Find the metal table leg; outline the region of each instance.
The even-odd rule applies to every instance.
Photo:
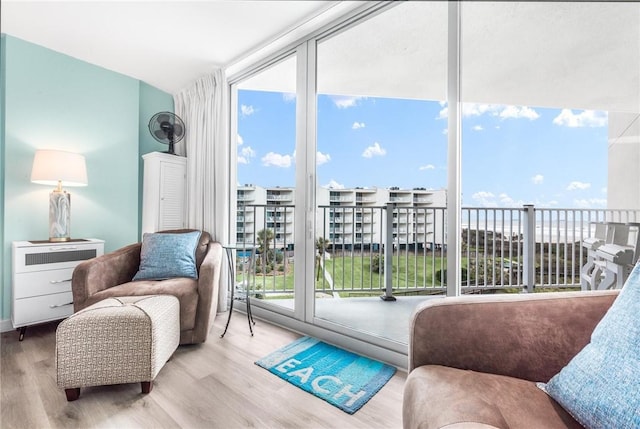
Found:
[[[229,271],[229,280],[231,287],[231,301],[227,320],[224,331],[220,337],[223,338],[227,331],[231,319],[235,297],[235,262],[233,256],[233,248],[229,247],[230,248],[225,248]],[[247,285],[245,292],[245,300],[247,312],[247,317],[251,336],[255,335],[254,334],[252,329],[255,324],[251,309],[249,283],[245,278]],[[249,269],[252,269],[251,263]],[[238,299],[242,299],[242,297],[238,297]],[[243,272],[244,274],[244,267]]]
[[[235,288],[235,274],[232,251],[231,249],[227,248],[226,251],[229,270],[229,279],[231,288],[231,292],[230,305],[228,317],[225,327],[224,331],[220,337],[223,338],[227,331],[230,321],[233,309],[234,300],[235,300],[234,294]]]

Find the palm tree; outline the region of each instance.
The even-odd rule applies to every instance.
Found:
[[[266,274],[266,270],[267,260],[270,249],[270,243],[274,238],[274,234],[273,230],[269,229],[263,229],[258,232],[257,236],[259,247],[258,249],[262,257],[263,274]]]
[[[326,238],[322,237],[317,237],[315,244],[317,250],[317,254],[315,260],[316,262],[317,272],[316,278],[317,282],[320,278],[321,268],[320,262],[323,255],[327,248],[329,247],[330,243]]]

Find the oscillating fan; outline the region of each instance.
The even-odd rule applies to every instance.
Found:
[[[174,144],[182,140],[185,133],[185,125],[181,118],[171,112],[159,112],[152,116],[149,123],[149,129],[152,136],[161,143],[169,145],[168,151],[164,153],[175,154],[174,148]]]

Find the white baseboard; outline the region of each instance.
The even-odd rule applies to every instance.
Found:
[[[10,319],[3,319],[5,320],[0,320],[0,332],[6,332],[10,331],[14,329]]]

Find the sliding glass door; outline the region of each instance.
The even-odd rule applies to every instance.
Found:
[[[371,336],[402,342],[407,342],[409,316],[416,304],[430,297],[444,293],[442,271],[446,265],[446,257],[443,253],[443,213],[446,202],[447,148],[446,121],[438,116],[446,96],[446,62],[447,4],[440,2],[406,2],[375,14],[357,25],[317,41],[317,97],[315,244],[315,315],[317,323],[365,333]]]
[[[258,305],[264,304],[286,312],[293,311],[295,291],[294,283],[295,238],[294,227],[296,176],[296,57],[294,53],[276,61],[234,86],[233,96],[236,109],[236,175],[236,243],[247,250],[237,252],[238,281],[236,287],[243,288],[249,287]]]
[[[579,209],[639,209],[636,160],[640,145],[637,133],[640,100],[639,55],[640,5],[631,3],[447,2],[364,3],[356,13],[314,34],[232,80],[236,152],[236,239],[258,250],[254,269],[256,304],[290,318],[277,321],[355,338],[393,350],[406,352],[409,317],[417,302],[462,293],[517,292],[536,285],[570,287],[572,267],[560,264],[581,248],[574,217]],[[525,247],[524,217],[533,205],[533,247]],[[563,231],[565,242],[543,241],[552,231]]]

